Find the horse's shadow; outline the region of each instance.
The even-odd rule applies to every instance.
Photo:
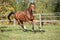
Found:
[[[35,32],[33,33],[41,32],[45,32],[45,30],[37,30],[31,31],[33,30],[28,30],[25,32]]]
[[[13,29],[8,29],[8,27],[6,26],[1,26],[0,29],[1,32],[6,32],[13,31],[22,30],[20,29],[15,29],[11,30]]]
[[[21,29],[15,29],[11,30],[13,29],[8,29],[7,28],[9,27],[5,26],[1,26],[0,29],[1,32],[13,31],[14,30],[15,31],[19,30],[23,30]],[[33,30],[35,31],[29,30],[24,31],[22,32],[35,32],[33,33],[41,32],[45,32],[45,30],[39,30],[41,31],[37,30]],[[4,30],[4,28],[6,28],[8,30]]]
[[[9,31],[13,31],[9,29],[10,30],[4,30],[8,28],[7,26],[1,26],[0,29],[1,32]]]

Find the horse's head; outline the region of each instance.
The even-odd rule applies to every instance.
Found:
[[[35,10],[35,6],[34,3],[30,3],[29,7],[33,12]]]

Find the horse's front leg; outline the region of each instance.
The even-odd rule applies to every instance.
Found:
[[[21,24],[21,26],[24,32],[27,31],[26,26],[23,24]]]
[[[34,31],[34,23],[35,22],[31,21],[32,31]]]
[[[27,19],[27,21],[30,25],[31,23],[32,29],[33,32],[34,30],[34,21],[32,20]]]
[[[32,23],[32,31],[34,31],[34,23]]]
[[[23,22],[24,21],[19,21],[22,23],[20,24],[24,32],[27,31],[26,27]]]

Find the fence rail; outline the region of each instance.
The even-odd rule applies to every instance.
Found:
[[[55,22],[60,22],[60,20],[41,20],[41,22]],[[33,20],[36,22],[40,22],[39,20]]]
[[[41,26],[41,22],[56,22],[60,22],[60,20],[42,20],[42,15],[40,14],[34,14],[34,16],[40,16],[38,18],[40,19],[38,20],[34,20],[34,22],[40,22],[39,25],[40,23],[40,28]],[[16,25],[16,23],[15,19],[11,20],[15,23],[12,24]],[[0,20],[0,22],[9,21],[7,20]],[[60,17],[60,16],[58,16],[50,15],[50,16],[55,17]],[[48,14],[47,17],[49,16],[49,15]],[[43,15],[45,16],[47,16],[45,15]]]

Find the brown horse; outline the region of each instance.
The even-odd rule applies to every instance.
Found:
[[[26,31],[26,27],[24,25],[25,22],[30,22],[28,23],[32,24],[32,31],[34,31],[34,24],[33,19],[34,21],[33,11],[35,10],[35,6],[34,3],[30,3],[30,4],[27,10],[25,11],[19,11],[15,13],[11,12],[8,16],[9,21],[11,22],[11,21],[10,17],[13,13],[14,17],[18,23],[20,26],[21,24],[21,26],[23,29],[23,31]]]

